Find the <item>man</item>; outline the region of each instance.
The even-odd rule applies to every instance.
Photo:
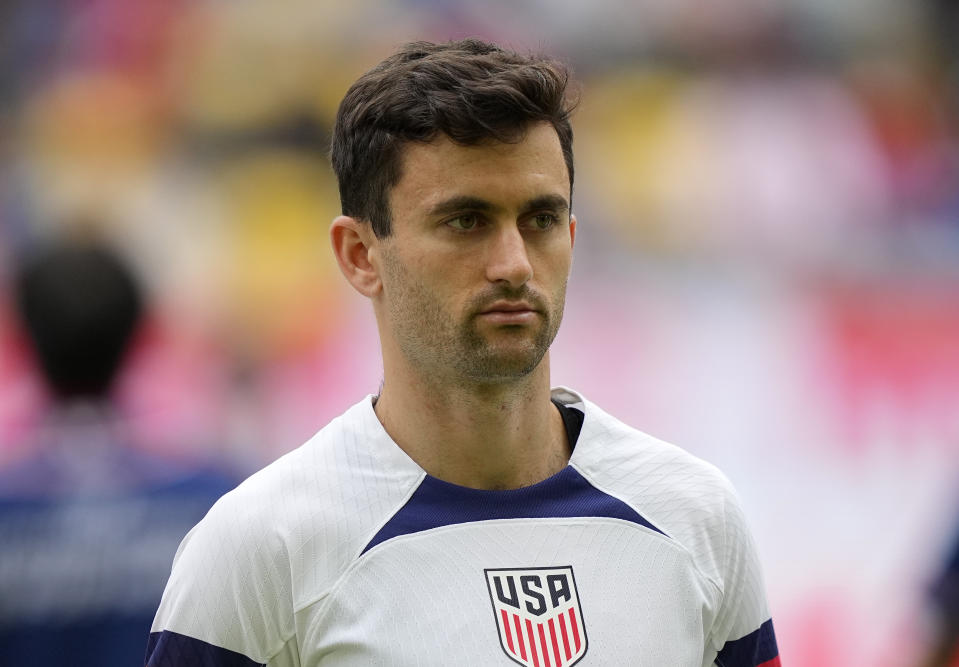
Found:
[[[304,445],[263,470],[223,499],[183,542],[151,635],[148,665],[550,665],[779,665],[754,549],[730,485],[715,469],[676,448],[626,427],[569,389],[550,390],[548,350],[560,324],[578,221],[570,212],[573,168],[566,72],[555,62],[515,54],[475,40],[443,44],[411,43],[356,81],[339,108],[331,150],[344,212],[330,227],[334,253],[347,280],[373,303],[382,347],[385,378],[379,395],[362,400]]]
[[[49,404],[37,429],[28,429],[23,443],[30,453],[0,469],[0,665],[69,665],[77,667],[126,667],[142,660],[144,644],[169,573],[169,562],[184,535],[223,493],[235,486],[235,480],[208,467],[138,450],[125,413],[115,403],[113,390],[149,306],[132,271],[118,255],[93,240],[46,243],[16,268],[12,288],[17,317],[48,392]]]

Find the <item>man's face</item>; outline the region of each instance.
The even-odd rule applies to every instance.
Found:
[[[392,235],[380,241],[383,285],[381,320],[383,334],[391,337],[395,347],[417,371],[450,380],[467,380],[486,384],[505,382],[526,376],[539,365],[556,335],[562,317],[576,225],[569,212],[569,180],[558,137],[549,123],[533,124],[520,143],[491,142],[473,146],[460,146],[442,135],[430,143],[412,143],[403,148],[402,177],[391,193]]]

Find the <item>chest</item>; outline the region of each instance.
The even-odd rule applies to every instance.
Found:
[[[628,522],[604,518],[493,521],[454,525],[388,540],[360,556],[329,590],[298,611],[296,621],[302,665],[526,665],[531,667],[610,664],[700,666],[705,633],[717,603],[715,588],[697,573],[687,552],[666,536]]]

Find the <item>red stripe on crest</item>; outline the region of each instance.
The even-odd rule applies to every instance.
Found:
[[[561,613],[558,617],[565,651],[565,655],[567,660],[571,659],[572,654],[571,653],[570,645],[566,627],[564,615]]]
[[[570,619],[570,623],[574,639],[575,646],[575,650],[578,654],[580,648],[581,642],[574,608],[570,608],[568,612]]]
[[[525,644],[519,618],[517,614],[513,614],[514,627],[515,627],[518,643],[519,641],[520,654],[522,659],[525,660],[527,658]]]
[[[559,650],[558,642],[553,619],[551,618],[548,622],[550,633],[553,650],[553,654],[556,662],[557,667],[562,667],[562,661]]]
[[[545,667],[551,667],[551,664],[549,656],[549,649],[545,635],[544,626],[542,623],[539,623],[537,627],[538,627],[538,632],[543,652],[543,656],[545,664]]]
[[[512,636],[509,625],[509,620],[505,609],[500,609],[504,628],[507,640],[508,647],[510,652],[515,654],[515,651],[513,643]]]
[[[530,620],[525,620],[528,642],[532,656],[534,667],[539,667],[538,653],[536,647],[536,640]]]
[[[756,667],[781,667],[780,657],[777,656],[772,659],[760,664]]]

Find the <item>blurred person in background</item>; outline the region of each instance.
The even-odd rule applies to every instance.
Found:
[[[931,590],[936,622],[933,640],[928,655],[920,667],[950,667],[959,665],[959,531],[946,558],[945,564]]]
[[[180,539],[233,484],[229,476],[193,462],[171,460],[137,450],[113,399],[113,390],[149,305],[136,277],[118,255],[92,239],[51,242],[28,257],[13,275],[13,301],[50,395],[50,408],[25,457],[0,470],[0,665],[122,667],[143,663],[143,642],[169,572],[169,563]]]
[[[385,367],[380,394],[366,397],[299,448],[260,471],[223,499],[182,543],[150,636],[147,665],[489,665],[608,665],[773,667],[780,662],[755,549],[732,485],[713,466],[617,421],[571,389],[551,389],[548,351],[562,319],[577,222],[571,211],[573,168],[567,70],[555,61],[513,53],[484,42],[468,40],[446,44],[411,43],[354,82],[340,105],[331,150],[344,212],[330,226],[333,251],[348,282],[373,303]]]

